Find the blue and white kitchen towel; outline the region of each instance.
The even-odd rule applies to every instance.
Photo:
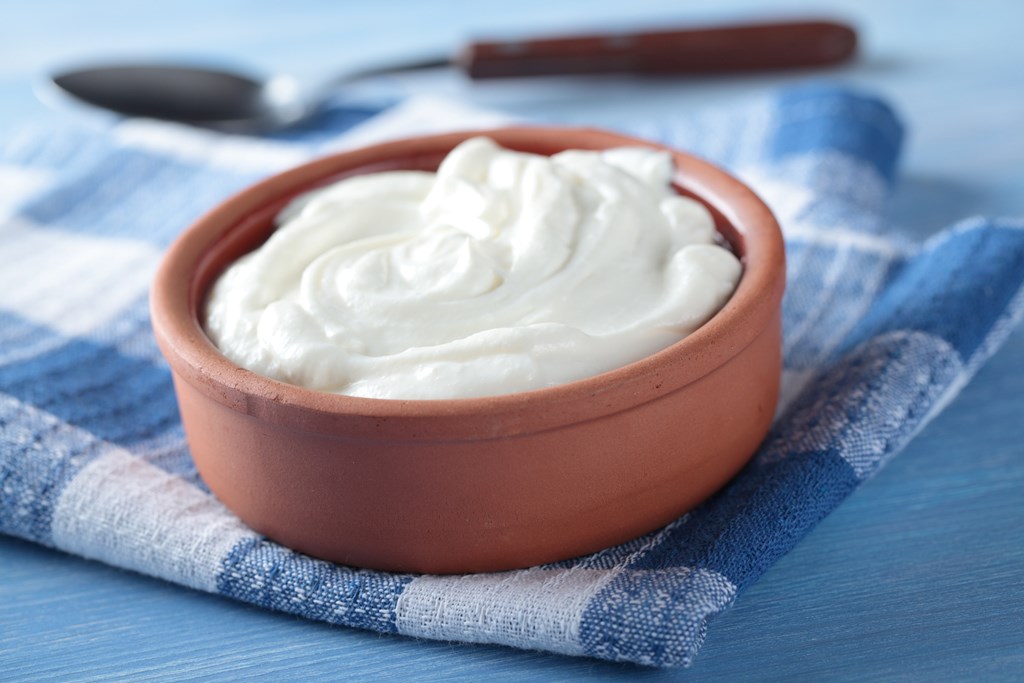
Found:
[[[799,87],[748,103],[662,122],[625,123],[624,130],[697,152],[732,169],[762,194],[778,214],[788,239],[789,281],[784,307],[785,363],[783,407],[770,435],[750,465],[713,499],[658,532],[587,557],[528,570],[469,576],[399,575],[347,568],[298,555],[251,532],[210,495],[194,470],[181,428],[167,368],[155,347],[148,320],[147,288],[162,250],[191,221],[222,198],[259,178],[322,152],[394,135],[498,124],[501,118],[433,100],[408,102],[379,115],[350,108],[286,137],[260,140],[225,137],[152,122],[130,121],[101,131],[37,130],[0,140],[0,532],[210,592],[332,623],[435,639],[492,643],[666,667],[688,664],[700,647],[708,623],[906,443],[956,395],[1024,313],[1024,223],[970,219],[920,244],[891,235],[882,216],[901,144],[902,128],[890,109],[877,99],[822,85]]]

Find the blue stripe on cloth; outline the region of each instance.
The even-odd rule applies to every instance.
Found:
[[[295,141],[307,145],[326,141],[336,137],[340,132],[351,128],[372,118],[383,111],[387,106],[357,106],[333,103],[298,124],[271,134],[269,138],[285,141]]]
[[[82,468],[110,448],[85,431],[71,427],[55,417],[5,394],[0,394],[0,532],[50,545],[53,513],[61,492]]]
[[[110,148],[96,160],[87,173],[30,203],[22,211],[23,216],[36,223],[74,232],[147,241],[159,245],[166,245],[209,207],[266,175],[266,171],[240,172],[211,166],[188,163],[146,149]]]
[[[813,197],[800,215],[801,221],[826,229],[840,227],[845,230],[868,234],[878,234],[888,227],[880,214],[881,206],[867,206],[853,198],[836,196],[839,188],[831,187],[832,197]],[[824,163],[815,168],[811,172],[828,172]],[[879,193],[879,202],[883,202],[887,194]]]
[[[112,347],[122,354],[132,358],[147,360],[161,367],[168,367],[153,336],[149,306],[148,292],[125,307],[117,318],[100,326],[84,337],[95,343]]]
[[[218,580],[218,593],[254,604],[336,624],[392,633],[397,633],[395,608],[404,587],[413,580],[413,576],[354,569],[317,560],[291,551],[263,539],[245,540],[233,548],[224,560]]]
[[[704,640],[708,618],[726,608],[735,598],[735,586],[722,575],[704,570],[673,566],[666,570],[626,570],[613,579],[589,605],[580,623],[580,640],[586,654],[608,660],[633,662],[649,666],[668,667],[688,665]]]
[[[121,446],[154,465],[207,491],[192,461],[178,414],[169,372],[152,335],[147,297],[142,297],[125,309],[117,319],[98,329],[92,335],[71,341],[59,332],[10,313],[0,312],[0,390],[42,409],[49,407],[50,414],[69,424],[88,430],[92,435]],[[118,390],[107,393],[104,387],[116,386]],[[123,383],[117,375],[131,378]],[[100,402],[89,399],[98,393]]]
[[[777,127],[772,132],[773,141],[768,155],[771,160],[778,161],[788,156],[830,150],[849,155],[871,165],[883,177],[891,181],[895,173],[903,137],[903,127],[890,107],[877,98],[853,93],[846,89],[827,84],[812,84],[788,89],[780,93],[777,100]]]
[[[51,342],[45,351],[0,367],[0,390],[59,418],[68,424],[87,430],[98,439],[126,446],[155,437],[166,431],[179,429],[180,421],[169,370],[165,365],[124,354],[115,346],[84,338],[69,338],[59,344]],[[30,334],[38,340],[51,334],[54,340],[62,339],[58,334],[38,327]],[[18,324],[19,333],[26,334],[32,325],[23,321]]]
[[[56,129],[28,129],[20,135],[0,140],[0,159],[5,164],[27,169],[50,171],[59,171],[63,179],[79,176],[95,166],[96,160],[109,153],[111,148],[110,140],[105,135],[95,135],[79,129]]]
[[[954,346],[965,359],[971,358],[1024,284],[1024,229],[1019,225],[980,222],[972,226],[942,234],[902,268],[869,312],[846,339],[842,347],[850,348],[872,337],[897,329],[916,329],[941,337]]]
[[[19,359],[26,359],[52,350],[65,343],[66,338],[55,333],[47,327],[31,322],[16,314],[0,310],[0,367],[15,362]],[[0,385],[0,392],[4,387]]]
[[[669,529],[663,539],[648,552],[636,558],[627,570],[664,570],[672,568],[694,568],[711,570],[728,578],[741,590],[747,586],[803,536],[807,529],[833,509],[858,485],[858,479],[850,466],[835,449],[798,452],[787,458],[745,470],[720,492],[691,513],[685,523]],[[790,494],[795,490],[815,493],[812,497],[795,497]],[[610,593],[616,590],[614,581],[606,590]],[[593,628],[606,628],[594,623]]]

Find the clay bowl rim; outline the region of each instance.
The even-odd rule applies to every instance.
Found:
[[[281,172],[240,191],[204,214],[171,244],[160,263],[150,295],[152,323],[159,346],[176,374],[221,404],[255,418],[301,430],[347,437],[478,440],[522,435],[594,419],[639,405],[691,384],[728,362],[764,331],[778,311],[785,282],[785,263],[782,233],[771,211],[751,189],[711,163],[661,144],[593,128],[513,127],[471,130],[407,138],[336,153]],[[733,296],[715,316],[684,339],[650,356],[601,374],[559,385],[502,395],[477,398],[412,400],[353,397],[307,389],[271,379],[237,366],[220,353],[203,331],[200,316],[207,289],[214,278],[207,273],[206,287],[198,286],[208,254],[243,227],[247,219],[334,178],[371,171],[374,164],[399,159],[406,166],[474,135],[484,135],[509,148],[586,149],[638,146],[670,151],[676,164],[675,186],[684,194],[700,199],[715,217],[718,230],[730,241],[743,262],[743,273]]]

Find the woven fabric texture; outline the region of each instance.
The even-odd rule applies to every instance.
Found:
[[[127,122],[102,130],[30,130],[0,139],[0,532],[203,590],[331,623],[428,638],[493,643],[665,667],[687,665],[699,649],[709,622],[901,448],[956,395],[1024,313],[1024,223],[974,218],[947,229],[921,244],[902,237],[885,222],[885,208],[895,177],[903,129],[890,107],[876,98],[826,85],[809,85],[721,109],[687,114],[670,121],[623,121],[622,130],[695,152],[727,167],[751,184],[775,210],[786,233],[789,276],[784,308],[785,364],[782,405],[772,431],[750,465],[709,501],[661,531],[587,557],[522,571],[466,576],[396,575],[337,566],[296,554],[250,531],[212,497],[195,471],[180,424],[168,368],[157,351],[149,326],[146,291],[163,248],[198,215],[229,194],[267,175],[320,153],[391,136],[500,123],[502,117],[437,100],[412,100],[385,111],[342,109],[276,139],[233,138],[150,122]]]

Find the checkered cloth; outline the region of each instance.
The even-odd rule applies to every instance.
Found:
[[[326,622],[434,639],[493,643],[665,667],[688,664],[701,646],[707,623],[902,447],[956,395],[1024,313],[1024,223],[970,219],[920,244],[893,235],[883,216],[903,133],[891,110],[877,99],[818,84],[787,90],[767,98],[660,122],[625,122],[622,130],[688,149],[725,165],[751,184],[775,209],[787,235],[789,290],[784,303],[785,368],[780,416],[755,458],[728,486],[699,508],[655,533],[586,557],[527,570],[468,576],[401,575],[347,568],[295,554],[247,529],[208,492],[193,466],[181,427],[168,371],[154,344],[148,320],[147,289],[161,252],[196,216],[236,190],[310,156],[394,135],[497,124],[502,118],[435,100],[413,100],[383,112],[341,108],[289,135],[272,139],[231,138],[152,122],[130,121],[100,131],[40,130],[5,136],[0,146],[0,532],[203,590]]]

